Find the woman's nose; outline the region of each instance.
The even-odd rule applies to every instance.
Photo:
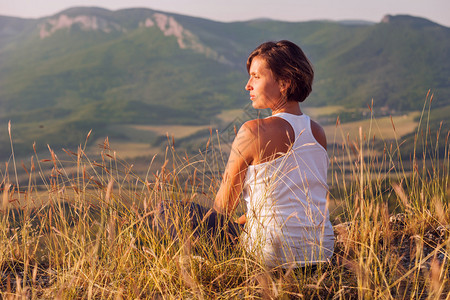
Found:
[[[245,84],[245,89],[249,91],[252,89],[251,84],[250,86],[250,81],[249,79],[246,85]]]

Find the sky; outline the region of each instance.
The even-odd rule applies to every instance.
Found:
[[[134,7],[144,7],[164,11],[225,22],[236,21],[244,21],[259,18],[268,18],[286,21],[335,20],[362,20],[379,22],[385,14],[406,14],[425,18],[450,28],[450,0],[320,0],[228,0],[224,1],[212,0],[0,0],[0,15],[28,18],[36,18],[50,16],[70,7],[81,6],[95,6],[113,10]]]

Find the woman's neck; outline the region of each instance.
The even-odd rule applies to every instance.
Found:
[[[295,115],[301,115],[303,114],[300,107],[299,102],[295,101],[285,101],[282,106],[275,108],[272,109],[272,115],[274,115],[280,113],[287,113]]]

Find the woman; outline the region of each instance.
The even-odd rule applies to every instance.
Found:
[[[253,107],[257,109],[270,109],[273,115],[267,118],[248,121],[241,127],[234,141],[222,182],[214,202],[214,209],[219,213],[231,216],[239,202],[241,192],[247,204],[247,213],[238,219],[238,224],[246,224],[241,239],[249,251],[260,257],[269,266],[291,267],[292,264],[303,266],[325,261],[333,254],[334,236],[327,209],[327,186],[326,182],[328,162],[326,137],[321,126],[302,113],[299,103],[304,101],[311,92],[314,73],[310,63],[301,49],[293,43],[288,41],[263,43],[250,54],[247,63],[247,69],[250,76],[245,88],[249,92]]]

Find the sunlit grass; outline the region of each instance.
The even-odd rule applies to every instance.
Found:
[[[266,268],[259,259],[246,252],[242,246],[228,249],[202,231],[192,231],[183,209],[172,211],[168,218],[176,225],[155,230],[154,218],[162,201],[196,202],[210,205],[218,188],[226,158],[221,151],[220,138],[212,133],[209,141],[198,155],[189,157],[184,153],[180,154],[170,144],[162,157],[165,164],[153,171],[153,161],[149,161],[147,176],[136,175],[132,166],[118,158],[119,152],[113,151],[107,140],[95,159],[87,155],[85,145],[59,156],[50,148],[47,157],[35,156],[21,166],[11,159],[1,174],[0,253],[1,297],[127,299],[133,298],[250,299],[257,298],[272,299],[312,298],[347,299],[351,298],[424,299],[448,298],[450,294],[448,251],[450,246],[449,229],[449,165],[448,132],[417,134],[417,144],[424,156],[401,157],[401,140],[395,131],[396,140],[385,140],[385,152],[380,156],[373,151],[373,140],[360,130],[354,139],[345,138],[331,150],[330,201],[337,204],[331,211],[337,237],[335,256],[331,262],[320,266],[317,271],[275,270]],[[428,235],[436,230],[443,237],[435,243]],[[436,153],[437,142],[446,144],[445,153]],[[26,179],[17,180],[15,174],[18,169],[24,170]],[[337,133],[346,136],[346,132],[338,126]],[[371,125],[376,132],[376,118]]]

